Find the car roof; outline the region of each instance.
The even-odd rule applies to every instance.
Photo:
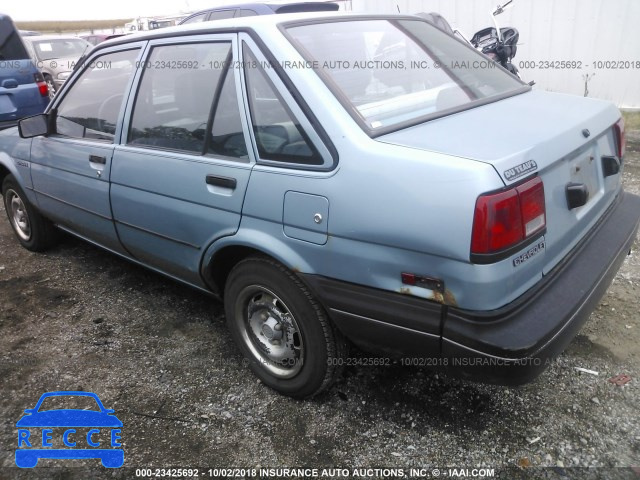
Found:
[[[415,16],[392,14],[363,14],[338,11],[334,12],[312,12],[241,17],[182,25],[132,34],[126,36],[108,40],[98,45],[91,53],[97,52],[106,47],[161,38],[168,38],[191,35],[203,34],[220,32],[225,33],[236,31],[257,30],[273,27],[277,27],[288,23],[309,21],[318,22],[336,20],[392,19],[407,19],[419,21],[427,21]]]
[[[321,11],[323,12],[339,10],[339,5],[333,2],[321,1],[311,1],[309,2],[277,3],[244,3],[219,6],[200,10],[189,15],[185,20],[194,16],[200,15],[204,13],[238,9],[242,9],[253,10],[260,14],[273,14],[282,9],[286,10],[298,8],[318,8],[314,11]]]

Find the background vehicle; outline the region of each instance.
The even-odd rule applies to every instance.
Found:
[[[123,36],[124,34],[92,34],[88,35],[81,35],[80,37],[95,46],[96,45],[104,41]]]
[[[323,2],[302,2],[285,4],[251,3],[231,5],[199,11],[182,20],[180,24],[185,24],[239,17],[306,12],[326,12],[339,10],[339,5],[333,3]]]
[[[504,12],[504,8],[512,4],[513,0],[510,0],[502,6],[498,5],[495,10],[490,15],[496,27],[490,27],[479,31],[471,38],[471,44],[485,55],[499,63],[506,69],[514,75],[519,76],[517,67],[511,62],[517,52],[517,44],[519,40],[519,34],[518,30],[512,27],[504,27],[502,28],[498,25],[497,16]]]
[[[126,23],[124,26],[124,31],[128,33],[139,31],[147,31],[170,27],[177,25],[186,16],[181,15],[179,16],[157,17],[138,17],[131,22]]]
[[[65,36],[39,35],[22,38],[31,57],[43,75],[49,89],[49,96],[53,97],[70,75],[75,65],[81,56],[91,49],[92,45],[85,40],[74,36]]]
[[[15,125],[20,118],[43,112],[49,101],[47,86],[42,75],[33,64],[10,17],[0,14],[0,129]]]

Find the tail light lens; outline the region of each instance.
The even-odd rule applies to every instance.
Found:
[[[471,245],[471,254],[484,256],[505,252],[544,230],[546,226],[546,208],[543,181],[537,177],[521,185],[505,191],[480,196],[476,202]]]
[[[43,97],[48,96],[49,93],[47,84],[46,83],[43,76],[39,71],[38,73],[34,74],[34,79],[38,87],[39,91],[39,92]]]
[[[623,158],[626,152],[626,144],[625,127],[625,123],[623,118],[619,118],[621,119],[614,125],[614,129],[616,134],[617,150],[618,157],[621,159]]]

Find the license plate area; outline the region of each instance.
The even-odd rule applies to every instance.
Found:
[[[589,193],[585,206],[590,204],[597,198],[600,188],[598,164],[595,153],[593,149],[589,149],[588,151],[582,152],[569,161],[570,175],[571,183],[584,185]]]

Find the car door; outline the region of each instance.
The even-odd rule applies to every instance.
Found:
[[[86,67],[55,100],[50,111],[55,123],[55,132],[47,137],[34,137],[31,151],[32,179],[39,207],[44,214],[62,227],[114,251],[123,252],[114,227],[109,198],[109,178],[115,138],[119,135],[123,106],[128,95],[142,44],[133,44],[125,50],[111,50],[87,60]]]
[[[138,73],[136,93],[130,99],[120,145],[116,146],[111,174],[111,201],[118,234],[125,248],[141,262],[193,284],[203,286],[199,271],[204,249],[217,238],[234,234],[239,226],[243,202],[253,163],[253,154],[247,146],[248,124],[238,94],[241,90],[239,74],[231,63],[237,56],[236,35],[225,34],[152,41],[142,71]]]

